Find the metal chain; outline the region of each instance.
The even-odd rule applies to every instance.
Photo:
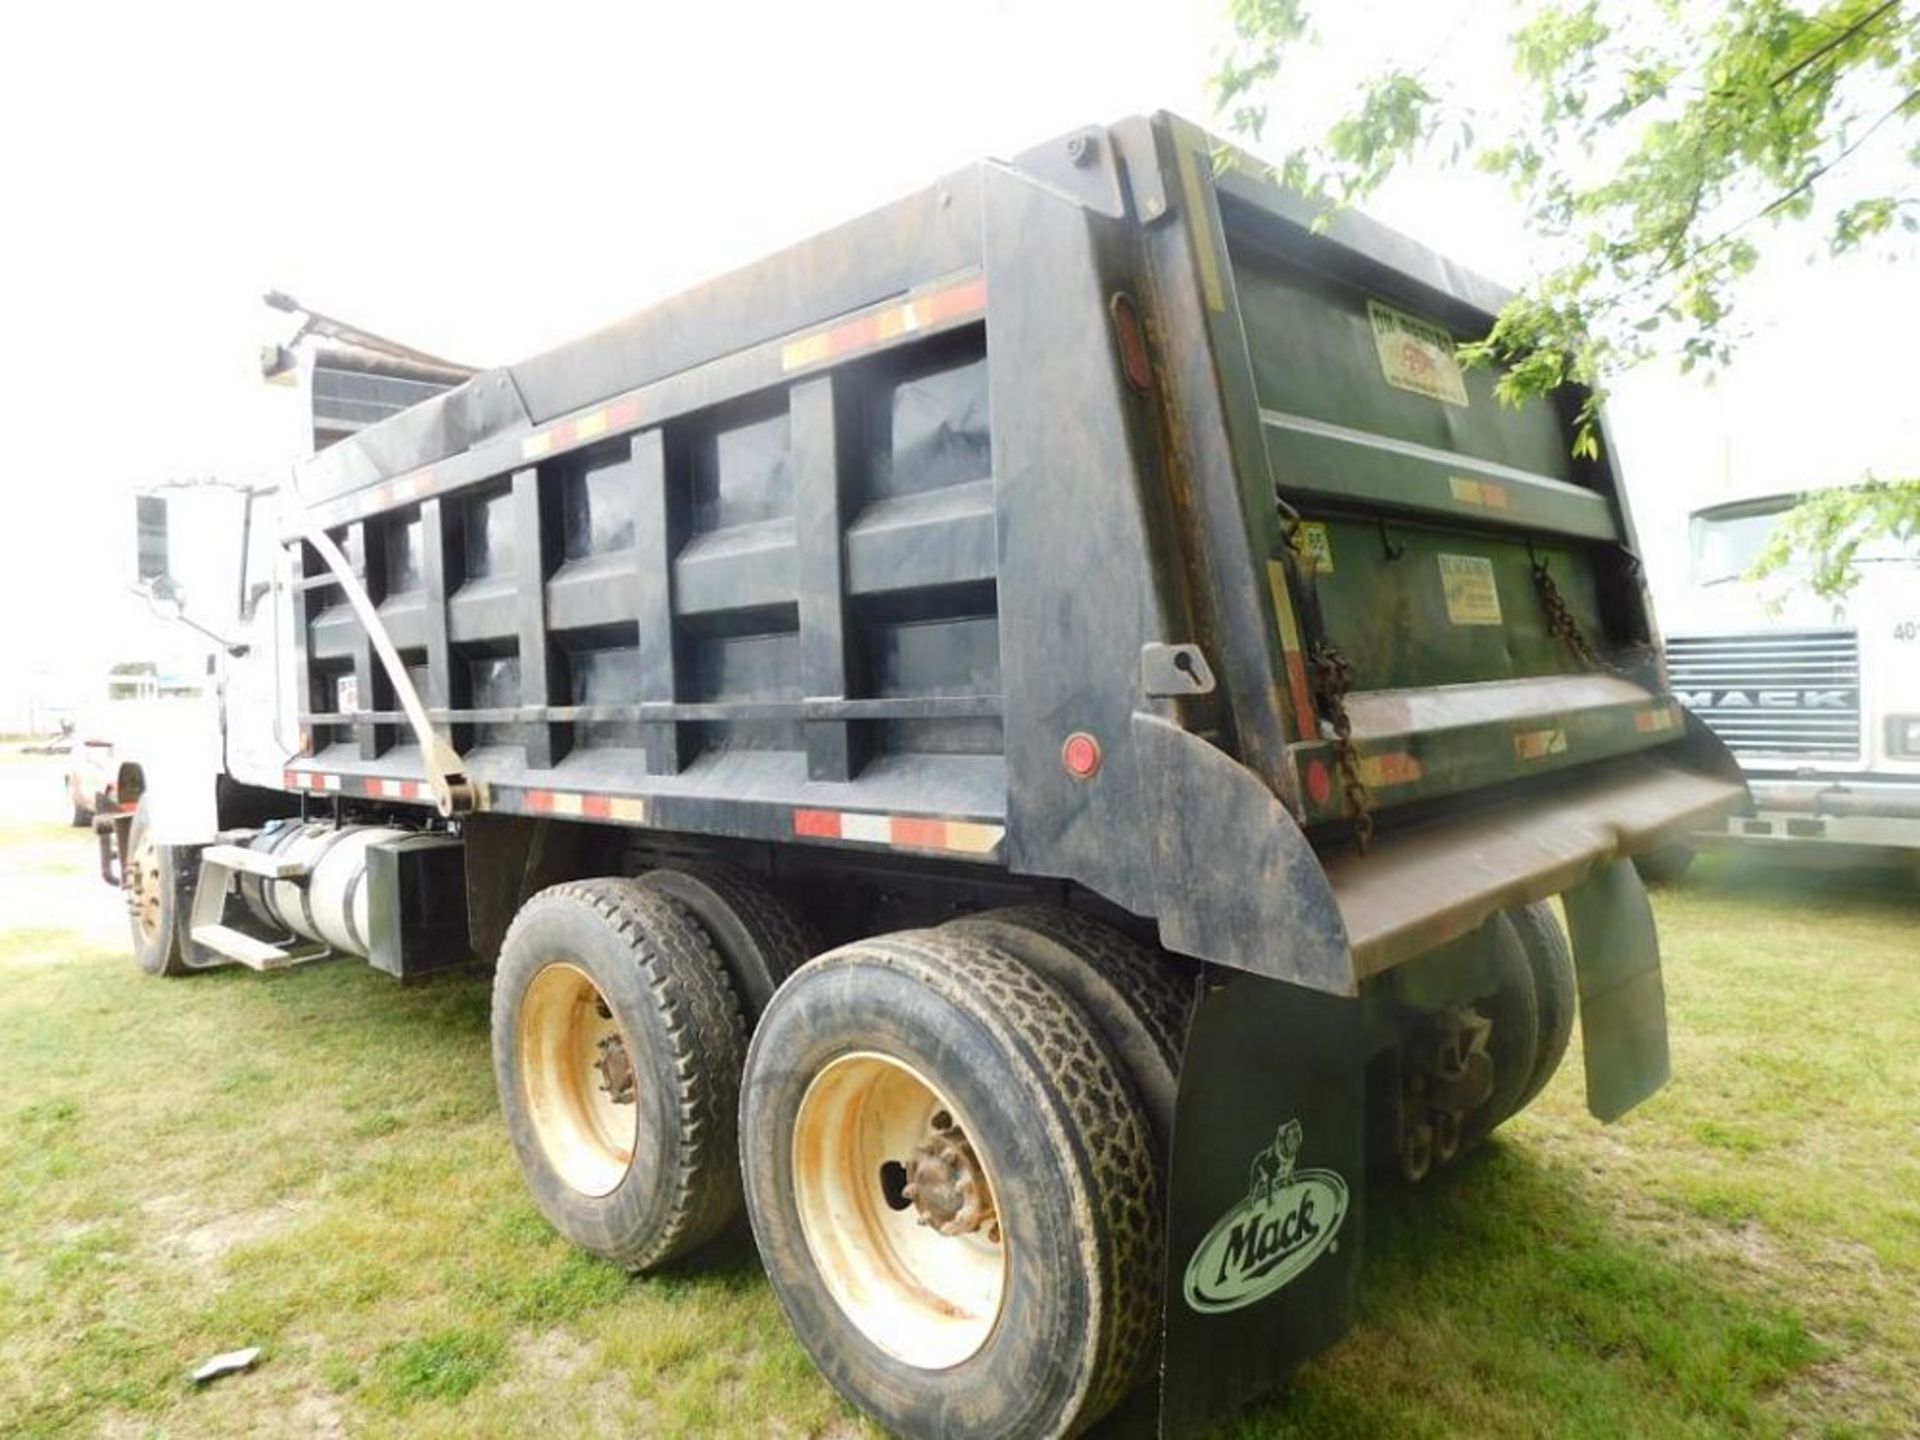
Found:
[[[1613,669],[1597,653],[1585,637],[1551,576],[1546,559],[1536,555],[1531,557],[1532,576],[1538,599],[1546,618],[1549,636],[1567,646],[1582,667],[1591,671],[1609,671]]]
[[[1367,854],[1373,835],[1372,802],[1360,774],[1358,752],[1351,739],[1352,726],[1343,700],[1352,687],[1353,664],[1332,645],[1314,644],[1308,649],[1316,701],[1331,723],[1337,740],[1337,759],[1342,781],[1342,794],[1352,823],[1358,853]]]

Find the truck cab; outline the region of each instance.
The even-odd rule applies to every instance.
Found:
[[[1798,494],[1764,494],[1707,505],[1690,515],[1687,585],[1669,609],[1668,656],[1674,695],[1727,744],[1750,781],[1755,813],[1735,815],[1698,839],[1704,845],[1791,854],[1803,862],[1878,863],[1907,867],[1920,863],[1920,544],[1885,536],[1863,546],[1855,557],[1852,589],[1833,600],[1816,595],[1797,572],[1757,581],[1749,573]]]

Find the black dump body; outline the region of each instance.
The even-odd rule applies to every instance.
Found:
[[[1486,374],[1458,371],[1449,340],[1480,332],[1502,297],[1488,285],[1355,216],[1317,232],[1305,207],[1240,161],[1215,178],[1208,137],[1164,116],[1081,132],[1013,160],[969,168],[889,207],[527,363],[490,372],[324,451],[304,467],[295,632],[304,753],[288,764],[288,789],[424,804],[460,778],[449,808],[587,820],[677,834],[872,850],[1069,881],[1157,925],[1172,949],[1333,993],[1472,928],[1497,907],[1562,891],[1587,870],[1739,801],[1732,767],[1668,699],[1620,487],[1608,463],[1568,455],[1568,401],[1503,410]],[[408,724],[401,673],[449,751]],[[342,582],[363,584],[378,638]]]

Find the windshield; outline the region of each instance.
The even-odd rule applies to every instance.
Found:
[[[1711,585],[1745,576],[1765,548],[1782,516],[1794,507],[1794,498],[1784,498],[1732,511],[1695,513],[1690,522],[1693,579],[1697,585]],[[1883,534],[1861,544],[1853,557],[1855,564],[1920,560],[1920,545]],[[1786,568],[1793,573],[1805,569],[1804,558],[1795,555]]]
[[[1694,579],[1697,584],[1707,585],[1739,577],[1749,570],[1762,552],[1782,514],[1791,507],[1791,502],[1784,501],[1771,508],[1739,514],[1695,515],[1691,522],[1691,542]]]

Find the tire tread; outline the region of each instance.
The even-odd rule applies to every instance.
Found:
[[[645,1242],[609,1255],[637,1273],[679,1258],[715,1236],[739,1213],[742,1201],[736,1153],[738,1097],[746,1045],[746,1027],[733,986],[712,943],[684,905],[622,876],[563,882],[540,892],[515,916],[501,948],[505,953],[547,902],[587,906],[626,946],[663,1021],[681,1130],[675,1189],[668,1216]]]

